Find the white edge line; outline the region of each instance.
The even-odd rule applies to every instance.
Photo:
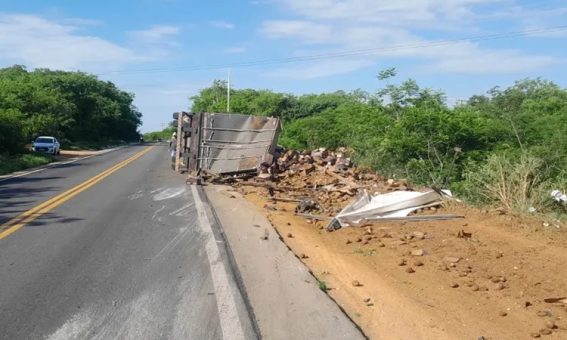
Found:
[[[209,220],[202,202],[195,186],[191,185],[192,192],[198,216],[198,223],[202,231],[205,235],[205,247],[211,271],[211,275],[213,283],[221,327],[224,340],[238,340],[245,339],[242,325],[238,316],[235,299],[231,287],[229,283],[227,271],[221,258],[219,249],[215,240]]]

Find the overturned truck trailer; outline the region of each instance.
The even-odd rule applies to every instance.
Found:
[[[237,114],[215,113],[182,113],[182,116],[178,113],[173,116],[178,119],[178,135],[181,136],[178,156],[180,160],[178,169],[195,175],[204,173],[223,176],[237,174],[257,172],[262,163],[271,164],[274,156],[281,127],[279,118]]]

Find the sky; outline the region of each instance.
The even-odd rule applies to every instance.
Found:
[[[142,132],[159,130],[170,121],[172,112],[190,109],[190,98],[217,79],[226,79],[230,67],[233,87],[263,89],[298,94],[360,89],[372,92],[385,85],[375,76],[381,70],[394,66],[399,74],[391,83],[413,78],[422,86],[445,91],[449,103],[485,92],[495,86],[509,86],[519,79],[542,77],[567,88],[567,0],[269,0],[217,1],[157,0],[74,1],[70,0],[0,0],[0,66],[25,65],[28,69],[47,68],[89,72],[135,94],[135,104],[143,114]]]

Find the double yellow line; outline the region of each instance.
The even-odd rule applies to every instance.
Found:
[[[27,224],[44,214],[59,206],[65,202],[98,183],[108,176],[141,157],[155,147],[152,146],[145,149],[140,152],[93,177],[82,183],[26,211],[12,219],[0,227],[0,240],[15,232]]]

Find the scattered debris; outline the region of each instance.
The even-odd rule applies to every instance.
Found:
[[[457,235],[458,238],[470,239],[472,237],[472,233],[466,232],[464,230],[460,230]]]
[[[359,281],[355,280],[353,281],[352,282],[352,286],[357,287],[361,287],[363,286]]]
[[[414,256],[423,256],[427,253],[422,249],[413,249],[415,250],[411,250],[411,255]]]
[[[412,267],[408,267],[406,270],[407,273],[414,273],[415,271]]]
[[[269,234],[268,230],[266,229],[264,229],[264,235],[260,238],[263,240],[268,240]]]
[[[304,199],[299,202],[299,203],[295,210],[296,213],[305,213],[313,211],[318,211],[320,208],[318,204],[314,200],[308,199]]]
[[[499,282],[495,287],[494,289],[498,291],[499,290],[503,290],[505,287],[505,285],[501,282]]]
[[[540,311],[542,310],[538,311],[537,311],[536,315],[540,317],[545,317],[549,315],[550,314],[546,311]]]
[[[546,298],[545,297],[544,302],[549,303],[562,303],[567,304],[567,297],[559,297],[555,298]]]
[[[555,329],[556,327],[556,325],[554,321],[552,320],[547,320],[545,323],[545,327],[549,329]]]
[[[426,233],[417,231],[413,231],[411,235],[416,239],[421,240],[425,239]]]
[[[449,263],[452,264],[458,263],[461,259],[460,257],[448,256],[447,256],[443,258],[443,262]]]

